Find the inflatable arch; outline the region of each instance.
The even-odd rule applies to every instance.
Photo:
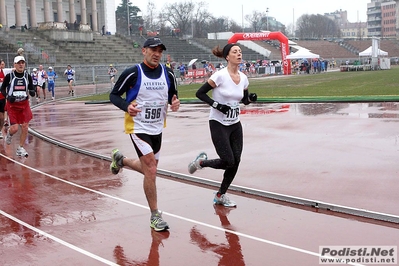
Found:
[[[235,43],[240,40],[276,40],[280,41],[280,47],[282,59],[282,63],[284,71],[284,75],[288,75],[291,74],[291,67],[290,60],[286,58],[289,53],[289,48],[288,39],[285,35],[280,32],[271,32],[267,31],[269,32],[249,33],[235,33],[228,41],[228,43]]]

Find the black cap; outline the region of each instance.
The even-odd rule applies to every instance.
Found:
[[[143,46],[145,49],[145,47],[149,47],[153,48],[154,47],[161,46],[163,50],[166,50],[166,47],[165,46],[160,39],[161,38],[155,37],[151,37],[149,38],[145,41],[145,42]]]

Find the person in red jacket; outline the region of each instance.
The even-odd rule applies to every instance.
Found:
[[[4,96],[0,93],[0,139],[3,139],[3,135],[2,130],[3,130],[3,126],[8,127],[8,119],[6,115],[6,111],[5,108],[6,104],[6,100]],[[2,59],[0,59],[0,87],[2,84],[5,76],[13,70],[10,68],[5,69],[5,61]]]

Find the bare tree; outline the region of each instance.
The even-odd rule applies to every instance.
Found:
[[[336,37],[340,36],[340,30],[337,24],[332,20],[325,16],[319,14],[317,15],[309,15],[305,14],[300,17],[297,21],[297,31],[300,38],[305,39],[319,39],[325,37]]]
[[[182,34],[186,34],[191,33],[191,25],[193,18],[193,11],[195,8],[195,4],[191,1],[187,2],[181,2],[177,3],[167,4],[164,7],[164,14],[165,20],[169,22],[173,28],[179,28]]]
[[[248,15],[245,16],[246,21],[249,22],[254,32],[259,32],[263,27],[266,23],[266,16],[264,12],[253,11],[252,14]]]
[[[195,5],[195,9],[193,11],[192,29],[193,37],[206,37],[208,32],[209,32],[209,22],[211,21],[212,17],[210,13],[208,12],[207,8],[208,4],[205,2],[200,2]]]
[[[153,2],[150,0],[147,5],[147,14],[145,17],[145,28],[152,31],[156,30],[156,16],[157,18],[156,10],[154,2]]]
[[[242,30],[242,26],[241,26],[236,22],[232,20],[229,20],[228,26],[228,30],[232,32],[242,32],[243,28]]]

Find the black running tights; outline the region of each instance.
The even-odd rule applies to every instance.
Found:
[[[216,169],[225,169],[223,180],[219,189],[219,191],[222,195],[226,193],[236,174],[240,163],[243,146],[243,135],[242,126],[240,122],[229,126],[225,126],[214,120],[210,120],[209,123],[212,141],[214,145],[216,151],[219,156],[219,159],[204,160],[201,164],[202,167],[208,167]]]

